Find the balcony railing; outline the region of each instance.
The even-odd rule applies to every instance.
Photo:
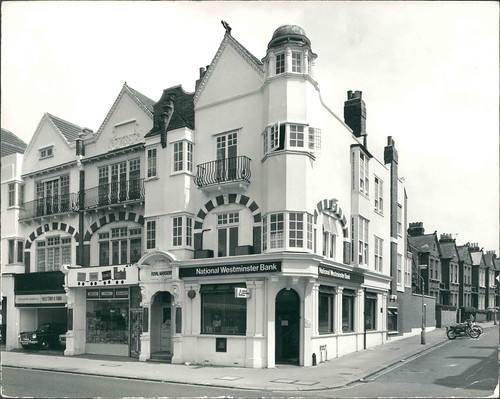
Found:
[[[245,156],[239,156],[237,157],[226,158],[197,165],[197,172],[194,181],[199,188],[222,183],[243,181],[250,182],[251,172],[250,166],[251,160]]]
[[[114,182],[102,185],[85,190],[84,208],[89,209],[94,208],[127,202],[140,200],[144,199],[145,194],[144,189],[144,179],[136,179],[132,180],[119,182]]]
[[[46,197],[24,203],[20,210],[19,219],[23,220],[69,212],[76,212],[79,210],[78,203],[78,193],[69,193],[54,196]]]

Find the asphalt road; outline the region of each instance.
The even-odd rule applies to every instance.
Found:
[[[302,391],[286,392],[230,389],[134,380],[115,378],[90,376],[4,367],[2,371],[2,395],[14,397],[69,397],[73,398],[96,397],[110,397],[114,398],[129,397],[267,397],[399,397],[486,397],[492,395],[498,381],[498,328],[489,328],[479,339],[459,338],[444,345],[414,360],[402,363],[397,367],[384,372],[365,383],[359,383],[344,389],[324,391]]]

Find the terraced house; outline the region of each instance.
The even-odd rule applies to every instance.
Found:
[[[22,176],[25,187],[25,204],[19,216],[25,241],[23,254],[26,273],[15,277],[13,316],[19,329],[31,329],[41,322],[56,321],[68,323],[65,356],[87,353],[138,357],[142,361],[227,365],[260,368],[285,363],[307,366],[386,342],[390,338],[419,328],[421,296],[413,292],[415,266],[429,259],[414,260],[411,246],[407,246],[407,196],[398,172],[398,154],[394,138],[388,136],[383,159],[375,158],[369,146],[366,107],[361,91],[348,91],[342,117],[324,103],[314,72],[318,56],[304,30],[296,25],[283,25],[274,31],[262,59],[253,56],[232,34],[228,24],[218,50],[207,68],[201,68],[195,91],[188,94],[180,85],[164,90],[157,103],[125,84],[96,133],[46,113],[25,152]],[[412,244],[430,256],[429,275],[424,276],[426,292],[439,299],[440,262],[437,237],[433,234],[429,242]],[[428,325],[433,326],[434,299],[428,297]]]

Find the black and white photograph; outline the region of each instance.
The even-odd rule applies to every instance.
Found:
[[[1,223],[0,394],[6,398],[495,398],[499,396],[499,305],[500,299],[499,170],[499,5],[492,1],[1,1]]]

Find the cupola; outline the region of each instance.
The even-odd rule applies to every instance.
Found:
[[[266,57],[262,60],[266,66],[266,73],[268,77],[284,74],[301,74],[312,75],[312,69],[313,63],[317,56],[311,49],[311,44],[305,33],[304,29],[296,25],[283,25],[275,30],[268,45]]]

